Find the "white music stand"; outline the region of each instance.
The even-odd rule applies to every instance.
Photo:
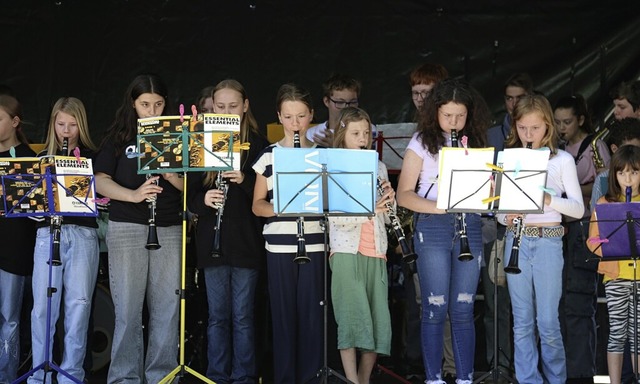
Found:
[[[493,165],[494,153],[493,148],[472,149],[444,147],[440,153],[441,177],[439,181],[438,206],[452,213],[486,213],[494,216],[499,213],[542,213],[544,206],[544,187],[546,183],[549,149],[536,150],[521,148],[507,149],[498,153],[497,162],[500,166]],[[491,377],[496,383],[500,377],[512,382],[517,382],[502,370],[498,363],[498,355],[499,349],[498,306],[496,301],[493,308],[494,324],[494,333],[493,348],[494,352],[492,369],[473,382],[480,383]],[[498,259],[494,264],[494,279],[498,274],[498,265],[502,261]],[[494,284],[494,298],[498,297],[498,285]],[[526,169],[522,169],[521,159],[527,159]]]

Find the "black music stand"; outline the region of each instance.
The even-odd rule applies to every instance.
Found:
[[[187,172],[192,171],[231,171],[241,160],[233,154],[239,143],[234,144],[235,133],[240,131],[240,117],[236,115],[200,114],[193,116],[170,116],[142,119],[138,120],[138,174],[154,174],[174,172],[182,173],[183,181],[183,192],[181,262],[181,287],[175,291],[180,297],[179,364],[157,384],[171,383],[177,376],[181,378],[188,373],[206,383],[215,384],[215,382],[185,364],[186,265],[186,243],[188,219],[187,210]],[[216,140],[223,143],[224,149],[215,148]],[[168,125],[172,129],[165,129]],[[207,163],[212,161],[214,165]]]
[[[632,261],[633,271],[634,271],[632,292],[634,313],[634,341],[636,346],[639,339],[638,331],[637,294],[637,264],[640,257],[640,251],[638,247],[640,238],[640,204],[636,202],[616,203],[597,204],[595,208],[597,220],[593,220],[589,223],[597,223],[600,236],[600,240],[604,240],[592,251],[601,253],[601,261]],[[633,361],[634,377],[637,382],[640,377],[637,363],[639,350],[636,348]]]
[[[539,213],[543,211],[544,192],[540,187],[545,187],[547,178],[546,162],[541,163],[534,169],[522,169],[518,167],[506,169],[492,164],[493,156],[493,151],[486,153],[487,149],[446,148],[443,152],[442,161],[447,172],[443,173],[439,185],[444,185],[445,201],[438,201],[439,205],[444,205],[447,212],[464,214],[470,212],[491,214],[494,218],[497,213]],[[503,372],[499,364],[498,353],[502,351],[499,347],[498,306],[494,301],[493,314],[494,320],[493,328],[494,334],[492,368],[473,382],[480,383],[491,377],[496,383],[500,377],[516,384],[516,379]],[[522,150],[530,151],[532,150],[519,148],[502,152],[500,160],[500,166],[504,162],[512,166]],[[476,166],[480,160],[470,160],[465,157],[475,153],[479,157],[489,159],[484,161],[486,168],[480,169]],[[498,273],[498,264],[502,261],[498,258],[494,264],[493,275],[496,281]],[[498,297],[498,285],[494,283],[493,289],[494,300]],[[494,242],[494,250],[497,256],[497,242]],[[495,181],[495,186],[491,187],[492,176]],[[544,157],[549,158],[547,154],[539,157]],[[530,195],[533,190],[535,196]]]
[[[93,175],[64,173],[52,174],[51,167],[47,166],[43,175],[33,174],[2,175],[3,195],[6,217],[49,217],[51,222],[50,231],[50,254],[47,262],[49,266],[48,273],[47,306],[45,337],[45,354],[42,362],[15,380],[12,384],[18,384],[38,371],[43,369],[44,373],[43,383],[47,382],[48,373],[54,371],[63,375],[70,380],[78,384],[84,383],[65,371],[53,361],[49,352],[51,340],[50,328],[51,324],[51,301],[53,293],[57,292],[57,288],[53,287],[52,280],[53,268],[60,265],[60,235],[63,216],[98,216],[95,199],[90,196],[95,196],[95,181]],[[11,187],[12,182],[31,184],[29,188],[15,204],[7,201],[7,192]],[[60,181],[69,176],[74,177],[78,176],[82,179],[89,179],[84,187],[87,192],[79,199],[75,189]],[[63,192],[74,205],[81,208],[67,212],[60,209],[61,205],[56,205],[56,200],[63,199],[59,192],[54,199],[54,186],[57,191]],[[46,198],[41,209],[37,208],[34,210],[28,209],[24,211],[19,207],[30,205],[29,201],[33,196],[46,193]],[[80,158],[71,160],[81,162]]]
[[[328,383],[331,375],[346,383],[352,382],[328,366],[328,305],[329,301],[328,288],[328,254],[329,250],[328,227],[328,217],[333,216],[374,216],[377,173],[377,156],[375,151],[336,149],[275,148],[274,153],[273,169],[274,179],[274,209],[276,216],[313,217],[322,216],[321,223],[324,237],[323,298],[320,304],[323,308],[323,365],[317,372],[315,378],[321,377],[321,383]],[[308,190],[312,197],[311,201],[303,195]],[[311,206],[308,201],[318,203]],[[307,382],[315,379],[311,377]]]

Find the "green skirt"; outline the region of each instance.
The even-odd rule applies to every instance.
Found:
[[[331,284],[332,303],[335,317],[338,327],[338,349],[355,348],[384,355],[389,355],[391,346],[391,324],[388,299],[388,282],[386,260],[380,258],[368,257],[361,254],[336,253],[331,256],[329,263],[332,271]]]

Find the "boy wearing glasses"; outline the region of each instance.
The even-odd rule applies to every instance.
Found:
[[[409,80],[411,87],[411,94],[413,103],[416,108],[416,114],[422,108],[425,100],[436,83],[449,77],[447,69],[440,64],[427,62],[414,69],[410,74]],[[417,114],[415,119],[413,120],[417,120]]]
[[[308,129],[306,133],[307,138],[318,145],[328,148],[332,146],[334,130],[338,122],[339,115],[341,110],[346,107],[358,107],[359,104],[358,99],[360,93],[361,85],[359,81],[347,75],[341,74],[334,74],[323,83],[323,104],[327,107],[329,116],[327,121],[324,122]]]

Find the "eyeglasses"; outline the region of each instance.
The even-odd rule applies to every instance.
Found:
[[[335,100],[331,98],[329,98],[330,101],[334,103],[335,107],[339,109],[342,109],[346,107],[353,106],[357,107],[359,103],[357,99],[349,101]]]
[[[430,92],[428,91],[412,91],[411,94],[413,99],[426,99]]]

